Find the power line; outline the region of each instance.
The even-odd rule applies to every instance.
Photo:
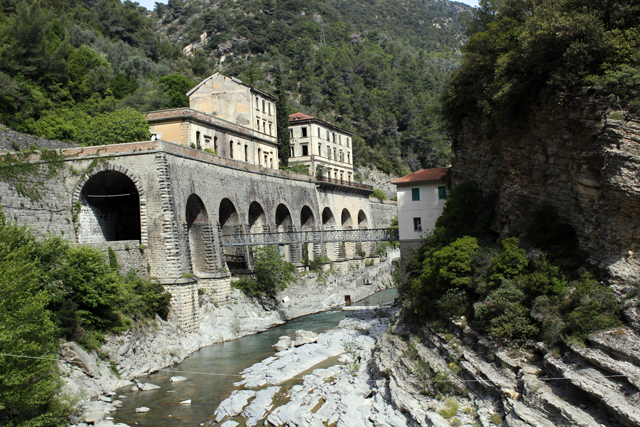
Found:
[[[161,372],[167,372],[188,374],[201,375],[221,376],[240,377],[246,377],[242,374],[216,373],[210,372],[188,371],[164,369],[160,369]],[[84,364],[84,362],[71,362],[58,358],[51,358],[0,353],[0,356],[14,357],[19,358],[35,359],[55,361],[60,361],[70,363]],[[450,380],[422,380],[426,383],[470,383],[493,382],[490,380],[477,379],[471,380]],[[537,380],[544,381],[571,380],[573,378],[559,377],[553,378],[536,378]],[[626,375],[619,374],[617,375],[604,375],[598,378],[626,378]],[[282,381],[291,380],[304,380],[304,377],[292,377],[283,379]],[[382,380],[388,381],[388,379],[380,378],[382,379],[368,380],[365,382],[376,382]],[[527,381],[523,378],[517,379],[506,379],[506,381]],[[110,363],[100,362],[95,363],[100,364],[110,366]]]

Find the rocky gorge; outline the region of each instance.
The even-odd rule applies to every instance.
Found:
[[[291,284],[283,291],[278,293],[275,301],[265,302],[248,298],[234,288],[227,304],[216,304],[205,292],[200,297],[199,309],[201,321],[199,329],[193,332],[185,332],[174,321],[164,321],[158,317],[147,324],[140,324],[124,334],[108,337],[108,342],[98,351],[87,352],[75,343],[66,343],[61,347],[59,367],[64,385],[63,394],[83,408],[83,414],[75,419],[76,423],[113,423],[106,419],[109,412],[118,409],[112,403],[117,400],[114,390],[139,383],[138,378],[182,362],[192,353],[206,346],[235,339],[263,331],[298,317],[331,309],[344,305],[344,294],[350,295],[352,301],[360,300],[379,290],[395,286],[392,275],[398,251],[390,251],[384,261],[363,270],[354,270],[346,274],[329,270],[322,274],[312,273],[301,274],[296,282]],[[103,416],[96,419],[95,415],[85,418],[88,413],[102,412]]]
[[[496,211],[497,222],[494,228],[501,236],[518,235],[523,223],[533,210],[549,206],[556,210],[560,218],[572,226],[578,238],[580,249],[588,254],[588,262],[606,276],[609,284],[626,303],[625,318],[636,330],[640,330],[640,301],[637,297],[640,280],[640,233],[640,187],[637,182],[640,171],[640,122],[638,118],[624,111],[612,110],[604,99],[595,94],[595,89],[583,88],[529,106],[526,114],[496,130],[489,130],[482,125],[480,118],[468,118],[453,143],[454,157],[452,169],[452,184],[474,181],[486,192],[497,195]]]

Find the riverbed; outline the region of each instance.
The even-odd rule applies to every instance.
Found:
[[[125,396],[122,408],[112,415],[116,422],[122,422],[132,426],[151,427],[195,426],[203,424],[209,419],[218,405],[234,388],[233,383],[240,379],[239,373],[250,366],[274,354],[273,346],[283,334],[291,336],[299,329],[320,333],[334,327],[349,314],[342,311],[329,311],[298,318],[264,332],[234,340],[208,346],[192,354],[180,364],[164,369],[145,378],[140,378],[140,382],[156,384],[162,388],[156,390],[131,392],[127,390],[118,390],[118,394]],[[389,289],[377,293],[361,301],[356,305],[371,306],[391,301],[397,297],[397,289]],[[171,376],[184,376],[188,380],[183,382],[170,382]],[[151,409],[146,413],[135,413],[135,408],[144,406]],[[179,405],[184,400],[191,400],[191,405]]]

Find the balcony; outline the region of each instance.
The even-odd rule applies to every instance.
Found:
[[[368,195],[373,193],[373,186],[358,183],[351,181],[347,181],[338,179],[334,179],[321,176],[316,176],[316,180],[319,184],[320,187],[336,187],[340,189],[364,194]]]

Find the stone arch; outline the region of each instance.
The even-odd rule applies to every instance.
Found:
[[[341,217],[341,225],[344,227],[353,225],[352,224],[352,220],[351,215],[348,209],[346,209],[346,208],[342,210]]]
[[[322,215],[322,222],[323,226],[331,226],[335,225],[335,218],[333,214],[333,213],[329,207],[327,207],[323,210]]]
[[[283,233],[288,232],[295,231],[295,226],[294,228],[291,212],[287,206],[283,203],[279,203],[276,208],[274,222],[277,232]],[[294,248],[293,252],[290,244],[280,244],[279,249],[281,254],[285,260],[290,261],[295,257],[297,261],[297,252]]]
[[[77,238],[80,243],[88,243],[124,240],[139,240],[141,244],[148,245],[147,216],[147,207],[146,194],[140,183],[141,177],[122,166],[106,162],[97,166],[83,177],[76,185],[72,194],[72,203],[73,209],[79,209],[76,213],[78,224]]]
[[[362,228],[366,228],[368,225],[368,220],[363,210],[359,210],[358,215],[358,226]]]
[[[288,207],[285,204],[281,203],[276,207],[274,222],[275,226],[278,231],[288,231],[288,228],[293,225],[293,221],[291,213]]]
[[[313,212],[309,206],[306,205],[302,207],[300,217],[300,225],[303,227],[311,227],[315,225],[315,217],[313,213]]]
[[[248,224],[250,233],[262,233],[267,231],[268,227],[268,221],[264,210],[261,204],[257,201],[253,201],[250,205],[248,211]]]
[[[213,239],[210,221],[206,208],[202,200],[197,194],[193,193],[188,197],[185,210],[185,215],[192,269],[194,273],[209,273],[213,271],[214,261]]]
[[[219,208],[218,221],[221,234],[224,235],[239,234],[243,232],[238,213],[233,202],[228,197],[221,200]],[[242,246],[232,246],[230,247],[224,247],[223,252],[227,264],[230,269],[247,269],[247,262],[244,249]]]

